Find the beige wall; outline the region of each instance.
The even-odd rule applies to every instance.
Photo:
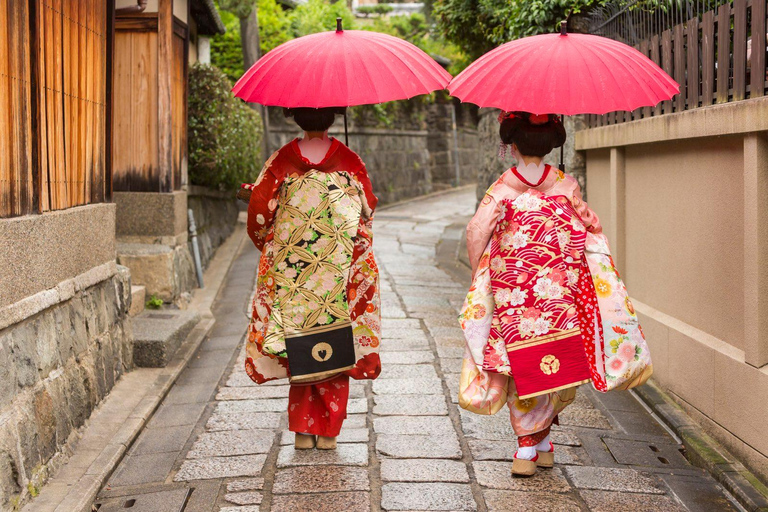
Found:
[[[764,480],[768,481],[768,388],[768,225],[768,202],[764,193],[768,188],[768,97],[587,130],[577,133],[577,149],[587,152],[588,201],[602,220],[644,328],[654,363],[654,379],[674,396],[711,433],[739,457]]]
[[[0,220],[0,291],[0,309],[40,292],[54,288],[62,282],[76,277],[106,263],[114,262],[116,256],[115,241],[115,204],[94,204],[46,213]]]

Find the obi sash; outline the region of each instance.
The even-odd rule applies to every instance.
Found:
[[[568,199],[562,196],[550,197],[532,189],[513,200],[501,201],[502,212],[490,242],[490,270],[491,286],[495,304],[484,368],[490,371],[498,371],[494,366],[494,347],[504,346],[519,397],[523,399],[590,382],[590,368],[585,352],[575,300],[577,293],[586,233],[585,228]]]
[[[321,380],[353,368],[356,360],[352,325],[347,294],[347,280],[355,246],[355,239],[363,207],[358,191],[347,174],[311,171],[298,177],[286,179],[279,200],[279,205],[274,224],[274,260],[271,272],[275,283],[275,292],[265,344],[271,345],[273,350],[283,344],[287,355],[291,382],[304,382]]]

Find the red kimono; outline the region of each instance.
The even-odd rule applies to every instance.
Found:
[[[262,251],[246,351],[246,372],[257,384],[280,378],[291,378],[289,401],[289,426],[292,431],[332,437],[336,436],[346,415],[349,376],[356,379],[375,379],[381,371],[378,350],[380,339],[380,305],[377,267],[372,250],[372,217],[377,201],[364,165],[359,156],[334,138],[324,160],[315,164],[302,157],[296,139],[269,157],[250,197],[247,231],[256,246]],[[302,376],[290,374],[288,341],[343,331],[351,334],[355,348],[350,364],[339,370]],[[331,346],[321,342],[322,350],[314,350],[311,356],[322,362]]]

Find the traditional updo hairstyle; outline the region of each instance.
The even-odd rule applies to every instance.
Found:
[[[543,157],[554,149],[563,145],[566,139],[566,132],[558,116],[554,114],[533,115],[527,112],[503,112],[500,117],[500,126],[499,131],[502,144],[515,144],[522,155],[529,156]]]
[[[338,108],[307,108],[302,107],[298,108],[284,108],[283,110],[285,117],[292,117],[299,127],[306,132],[323,132],[329,129],[333,125]]]

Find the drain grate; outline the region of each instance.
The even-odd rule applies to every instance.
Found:
[[[685,457],[681,453],[678,445],[647,443],[649,442],[624,440],[609,438],[602,439],[617,462],[621,464],[643,466],[670,468],[675,468],[690,467],[690,464]]]
[[[95,503],[94,509],[100,512],[183,512],[192,489],[186,488],[179,488],[170,490],[150,492],[143,494],[136,494],[100,500]]]

